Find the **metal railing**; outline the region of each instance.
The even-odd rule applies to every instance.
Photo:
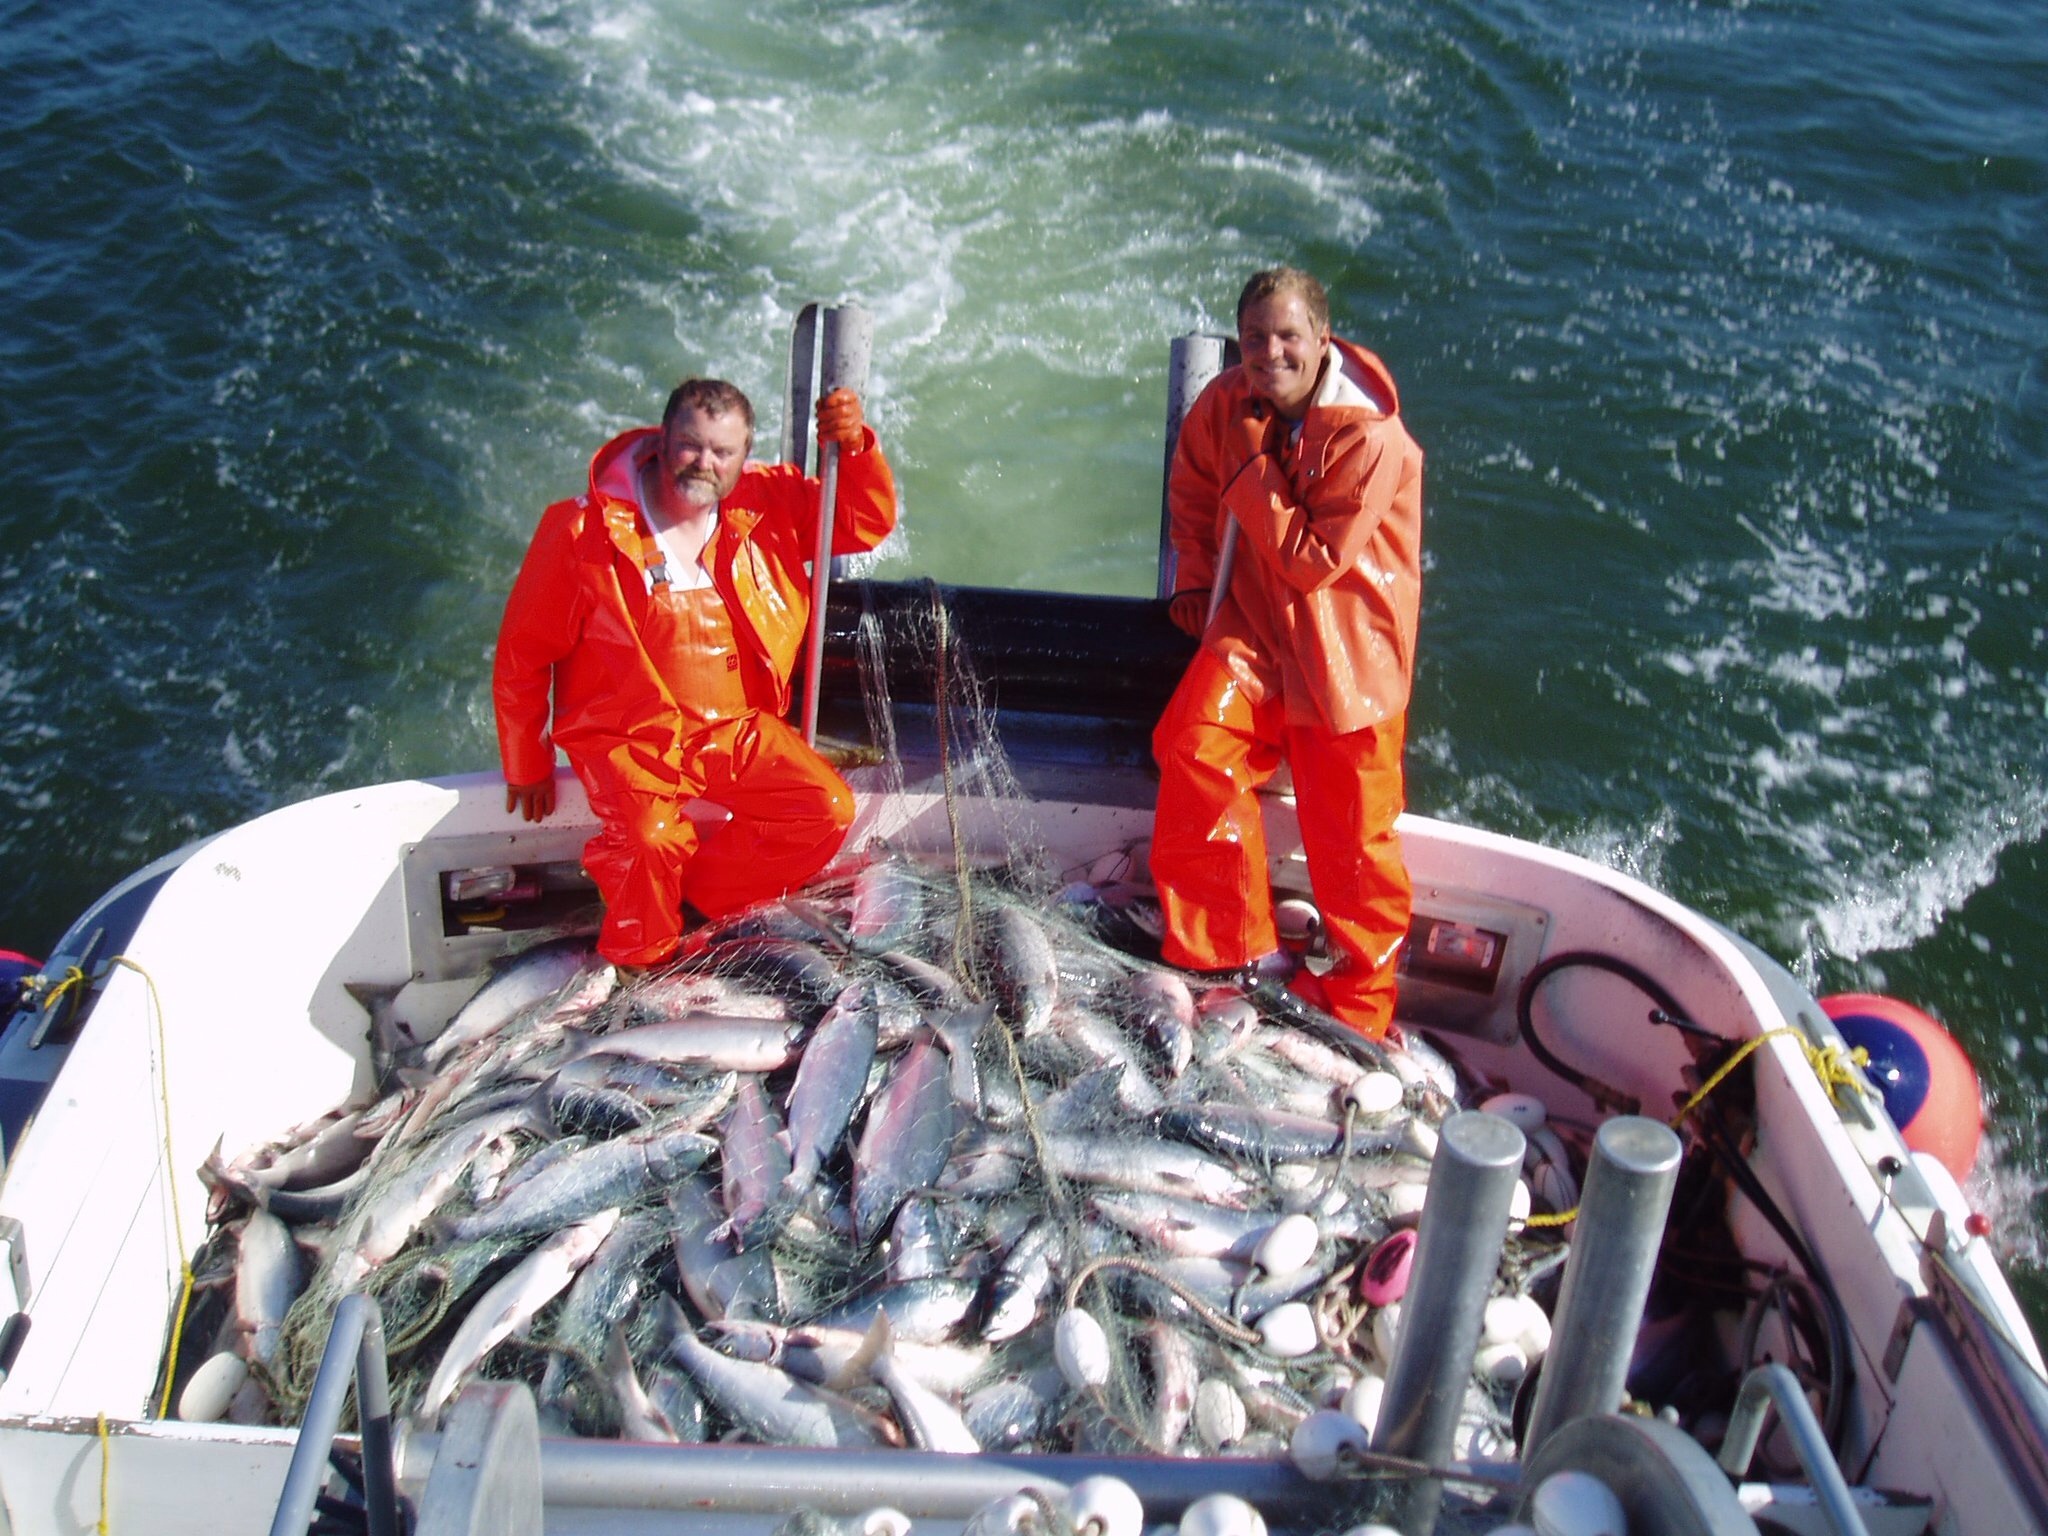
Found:
[[[1825,1518],[1840,1536],[1869,1536],[1847,1481],[1836,1463],[1822,1427],[1796,1375],[1786,1366],[1774,1363],[1754,1368],[1742,1382],[1718,1458],[1722,1469],[1738,1480],[1747,1472],[1764,1428],[1767,1411],[1774,1405]]]

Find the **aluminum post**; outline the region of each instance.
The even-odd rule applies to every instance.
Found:
[[[837,444],[830,444],[822,452],[819,524],[812,573],[812,611],[807,639],[807,668],[803,704],[802,732],[807,744],[815,745],[821,688],[827,600],[832,570],[832,548],[836,518],[839,453]],[[824,310],[818,399],[822,399],[839,386],[865,393],[874,324],[870,313],[857,304],[849,303]]]
[[[1682,1146],[1676,1134],[1661,1122],[1641,1116],[1618,1116],[1605,1121],[1597,1131],[1560,1293],[1551,1346],[1543,1361],[1522,1453],[1525,1464],[1557,1429],[1580,1416],[1615,1412],[1619,1407],[1677,1177]]]
[[[1171,343],[1167,383],[1166,421],[1157,596],[1163,601],[1174,594],[1177,562],[1170,540],[1170,516],[1164,485],[1169,481],[1182,420],[1202,389],[1237,358],[1236,341],[1218,335],[1190,334],[1175,338]]]
[[[808,473],[811,463],[812,435],[810,428],[814,402],[819,305],[814,302],[802,306],[793,322],[790,346],[786,361],[781,450],[781,461]]]
[[[1445,1120],[1432,1167],[1373,1450],[1439,1466],[1452,1461],[1456,1429],[1472,1373],[1486,1303],[1497,1269],[1526,1143],[1522,1132],[1505,1118],[1468,1110]],[[1443,1494],[1440,1480],[1420,1478],[1396,1485],[1383,1518],[1410,1536],[1422,1536],[1433,1528]]]
[[[307,1529],[327,1473],[328,1459],[352,1380],[356,1384],[365,1480],[365,1519],[370,1536],[397,1536],[399,1527],[392,1460],[391,1419],[385,1343],[381,1314],[374,1300],[362,1294],[350,1294],[338,1306],[305,1411],[272,1526],[272,1536],[300,1536]]]

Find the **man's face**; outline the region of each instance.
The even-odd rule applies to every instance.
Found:
[[[700,509],[714,507],[734,489],[740,477],[752,439],[742,416],[737,411],[711,415],[691,405],[681,409],[665,434],[662,445],[663,467],[684,502]]]
[[[1239,319],[1239,341],[1245,374],[1253,392],[1291,419],[1299,419],[1313,393],[1329,335],[1327,327],[1318,328],[1300,294],[1284,291],[1254,302],[1245,309]]]

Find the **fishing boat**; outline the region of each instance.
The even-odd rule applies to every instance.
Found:
[[[485,983],[493,964],[552,936],[594,929],[594,892],[578,861],[595,822],[566,769],[552,820],[518,822],[492,774],[379,784],[290,805],[182,849],[124,880],[71,925],[0,1041],[0,1104],[8,1160],[0,1198],[0,1507],[15,1532],[303,1530],[352,1375],[361,1395],[366,1529],[391,1529],[383,1500],[402,1498],[420,1531],[778,1530],[799,1510],[849,1532],[886,1506],[922,1530],[1089,1526],[1075,1491],[1111,1479],[1136,1493],[1147,1528],[1255,1530],[1196,1521],[1223,1494],[1244,1500],[1271,1529],[1336,1532],[1377,1515],[1401,1530],[1487,1530],[1541,1517],[1535,1497],[1565,1474],[1595,1475],[1639,1533],[1792,1530],[1985,1536],[2048,1528],[2048,1393],[2041,1356],[1984,1232],[1946,1167],[1908,1143],[1856,1074],[1825,1082],[1846,1044],[1837,1023],[1786,970],[1740,936],[1629,876],[1553,848],[1411,813],[1400,828],[1416,891],[1397,1024],[1454,1064],[1471,1100],[1432,1172],[1413,1262],[1432,1277],[1378,1430],[1263,1458],[831,1451],[566,1440],[540,1433],[529,1401],[496,1383],[467,1392],[443,1424],[386,1435],[377,1321],[352,1310],[337,1327],[304,1428],[189,1422],[165,1414],[158,1376],[208,1204],[199,1171],[213,1148],[253,1145],[370,1092],[379,1009],[431,1039]],[[1153,811],[1147,733],[1188,654],[1157,601],[844,580],[832,587],[823,634],[821,734],[875,749],[847,773],[860,802],[844,861],[884,848],[954,864],[1008,858],[1023,844],[1068,879],[1141,869]],[[1510,1211],[1492,1193],[1542,1161],[1510,1106],[1543,1105],[1551,1170],[1585,1189],[1555,1305],[1555,1344],[1529,1405],[1522,1448],[1454,1458],[1435,1436],[1445,1390],[1471,1375],[1471,1344]],[[1285,781],[1266,798],[1276,892],[1310,896]],[[1003,745],[1005,773],[962,754],[954,710],[978,707]],[[1022,1488],[1039,1490],[1023,1522],[990,1520]],[[948,669],[969,659],[976,688],[965,704]],[[1620,1412],[1623,1371],[1642,1411]]]

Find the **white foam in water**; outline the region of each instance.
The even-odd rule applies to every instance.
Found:
[[[1661,659],[1672,670],[1688,677],[1697,677],[1710,686],[1718,682],[1723,671],[1749,664],[1751,657],[1743,635],[1731,630],[1689,652],[1673,650],[1665,652]]]
[[[1822,751],[1819,738],[1810,733],[1794,731],[1786,733],[1778,743],[1760,747],[1749,758],[1757,787],[1766,797],[1777,791],[1810,787],[1818,780],[1824,790],[1841,790],[1853,785],[1861,776],[1859,765],[1847,758]]]
[[[1784,532],[1768,529],[1745,515],[1736,519],[1766,550],[1765,558],[1739,566],[1752,606],[1763,610],[1795,614],[1819,621],[1862,616],[1864,601],[1873,584],[1873,574],[1865,569],[1858,549],[1849,545],[1830,547],[1816,541],[1811,532],[1796,525]]]
[[[776,433],[784,335],[800,304],[857,297],[876,317],[868,403],[910,502],[938,504],[919,487],[944,488],[943,527],[916,527],[920,571],[943,579],[1149,593],[1157,545],[1159,425],[1168,337],[1190,330],[1228,330],[1228,305],[1245,271],[1288,253],[1272,248],[1274,222],[1358,247],[1373,238],[1382,198],[1415,173],[1388,147],[1347,141],[1326,151],[1244,114],[1207,114],[1187,93],[1086,89],[1162,52],[1151,8],[1072,18],[1049,12],[994,29],[965,27],[944,10],[879,5],[825,13],[770,4],[739,14],[607,0],[560,6],[502,0],[490,14],[580,84],[562,106],[620,179],[648,189],[702,229],[717,272],[678,273],[667,302],[689,354],[747,389]],[[1026,515],[1049,529],[1043,541],[991,537]]]
[[[1809,947],[1848,960],[1876,951],[1902,949],[1931,935],[1948,914],[1995,878],[1999,856],[2008,848],[2035,841],[2048,831],[2048,789],[2030,784],[2016,787],[2009,803],[1985,808],[1975,817],[1958,815],[1959,829],[1924,857],[1906,862],[1890,856],[1874,859],[1853,875],[1849,889],[1815,913],[1808,927]]]
[[[2038,757],[2014,739],[2015,714],[2005,683],[1977,656],[1978,629],[1997,630],[2002,557],[1917,552],[1944,547],[1912,533],[1948,511],[1955,454],[1940,375],[1826,326],[1840,292],[1885,298],[1890,285],[1856,250],[1807,242],[1803,258],[1826,284],[1808,293],[1786,290],[1774,319],[1791,339],[1773,366],[1681,369],[1668,402],[1694,424],[1673,439],[1673,472],[1683,485],[1718,484],[1721,447],[1762,438],[1780,463],[1766,499],[1748,493],[1728,509],[1749,548],[1701,555],[1664,576],[1669,625],[1656,627],[1642,653],[1675,678],[1686,739],[1665,770],[1696,787],[1700,804],[1680,808],[1682,828],[1728,831],[1737,888],[1751,871],[1774,883],[1765,920],[1816,982],[1824,962],[1904,949],[1933,935],[1957,908],[1996,878],[2001,853],[2042,835],[2043,792],[1985,768]],[[1769,235],[1798,202],[1773,192],[1766,204],[1746,205],[1742,216]],[[1821,418],[1853,418],[1865,439],[1853,450],[1833,441]],[[1739,329],[1730,339],[1733,358],[1751,350]]]

